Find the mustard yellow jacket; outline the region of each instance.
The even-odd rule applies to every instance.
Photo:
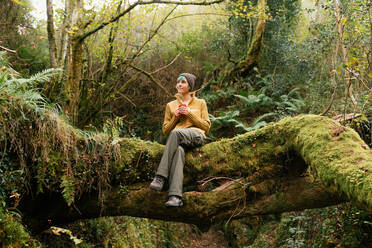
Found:
[[[188,128],[192,128],[198,130],[205,136],[208,132],[210,128],[211,124],[209,117],[206,103],[204,99],[199,99],[192,95],[192,98],[188,106],[191,109],[187,115],[175,116],[174,112],[178,107],[182,103],[180,99],[180,95],[176,94],[176,100],[167,103],[166,107],[164,120],[162,128],[163,133],[168,136],[170,132],[174,129]]]

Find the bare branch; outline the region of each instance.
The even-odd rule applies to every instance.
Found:
[[[139,5],[158,4],[165,4],[186,5],[211,5],[220,3],[226,1],[224,0],[216,0],[208,2],[208,1],[191,2],[187,2],[168,0],[154,0],[146,2],[138,1],[128,6],[128,8],[127,8],[117,15],[111,18],[109,21],[103,22],[97,26],[90,30],[76,37],[78,39],[81,41],[85,40],[86,38],[100,30],[106,26],[112,23],[117,21],[122,17],[127,14],[137,6]]]
[[[136,54],[135,53],[129,61],[128,64],[131,64],[134,59],[144,53],[141,53],[143,48],[149,43],[158,32],[162,26],[163,26],[170,15],[174,12],[177,7],[177,4],[163,19],[159,25],[158,25],[156,29],[152,31],[152,34],[149,34],[149,35],[148,39],[144,42],[138,50]],[[151,33],[151,30],[150,31]]]
[[[174,59],[168,64],[160,68],[159,68],[156,70],[150,73],[150,74],[154,74],[164,69],[165,69],[174,63],[178,58],[181,54],[182,53],[178,53]]]
[[[124,98],[135,107],[137,107],[135,103],[127,96],[120,92],[117,93]]]
[[[175,19],[189,16],[205,15],[210,15],[225,16],[229,16],[228,14],[214,13],[196,13],[192,14],[186,14],[173,17],[168,19],[166,22],[171,21]]]
[[[0,49],[2,49],[9,52],[16,53],[16,51],[14,50],[12,50],[2,46],[0,46]]]
[[[145,75],[153,82],[158,85],[161,89],[163,89],[166,94],[170,96],[173,96],[166,88],[151,75],[152,74],[142,69],[131,64],[129,66]]]
[[[208,183],[215,180],[228,180],[233,182],[238,183],[243,186],[246,186],[250,184],[248,183],[242,183],[239,181],[243,180],[241,178],[237,179],[235,179],[228,177],[208,177],[198,181],[201,185],[202,186],[203,186]]]
[[[349,68],[346,68],[347,71],[349,71],[349,73],[353,74],[355,78],[363,84],[368,90],[369,91],[370,91],[371,93],[372,89],[367,86],[367,82],[356,73],[355,72],[355,71]]]
[[[321,115],[321,116],[325,116],[329,111],[330,110],[335,98],[336,93],[338,85],[336,75],[337,75],[336,64],[336,58],[339,50],[339,46],[340,44],[341,43],[337,42],[334,52],[333,61],[333,79],[335,84],[333,88],[333,92],[331,98],[331,100],[328,106],[323,112]]]
[[[333,88],[333,92],[331,98],[331,100],[328,106],[323,112],[321,115],[321,116],[325,116],[331,108],[332,105],[334,101],[337,89],[337,83]]]

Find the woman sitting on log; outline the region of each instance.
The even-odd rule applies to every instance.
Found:
[[[164,204],[169,207],[177,207],[183,205],[182,198],[183,174],[183,170],[185,159],[185,149],[203,145],[205,142],[206,134],[209,130],[211,125],[208,114],[207,106],[205,100],[196,98],[194,90],[196,76],[189,73],[182,73],[177,79],[176,90],[177,88],[176,100],[167,103],[166,108],[164,121],[162,129],[163,133],[168,136],[167,143],[155,176],[149,187],[154,190],[161,191],[166,180],[169,182],[168,201]]]

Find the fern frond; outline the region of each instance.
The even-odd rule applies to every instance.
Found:
[[[266,113],[262,115],[261,115],[257,118],[256,119],[252,124],[252,126],[253,126],[257,125],[260,121],[267,117],[272,116],[277,116],[280,114],[273,112],[269,112],[271,113]]]
[[[58,73],[62,71],[62,69],[56,68],[51,68],[47,69],[38,73],[37,73],[30,77],[29,81],[32,82],[44,83],[49,81],[51,77],[52,77],[58,74]]]
[[[293,97],[291,96],[295,94],[297,98],[298,96],[299,98],[299,88],[295,88],[291,90],[287,95],[289,97]]]

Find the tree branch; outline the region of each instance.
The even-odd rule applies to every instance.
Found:
[[[173,95],[158,81],[152,76],[152,74],[142,69],[131,64],[129,66],[145,75],[153,82],[157,85],[168,95],[172,97]]]
[[[79,35],[76,38],[82,41],[86,39],[86,38],[100,30],[106,26],[112,23],[117,21],[132,10],[137,6],[139,5],[158,4],[165,4],[186,5],[211,5],[220,3],[226,0],[216,0],[208,2],[209,1],[191,2],[174,1],[170,0],[171,1],[163,0],[152,0],[154,1],[149,1],[147,2],[143,1],[138,1],[130,5],[124,10],[119,14],[111,18],[109,21],[103,22],[99,25],[90,30]]]
[[[160,68],[159,68],[156,70],[150,73],[150,74],[154,74],[158,72],[167,68],[175,62],[181,54],[182,53],[178,53],[172,61],[168,64]]]
[[[205,15],[212,15],[225,16],[229,16],[228,14],[216,13],[194,13],[192,14],[186,14],[173,17],[168,19],[166,22],[168,22],[178,18],[186,17],[190,16]]]
[[[9,49],[0,45],[0,49],[2,49],[9,52],[13,53],[17,53],[15,52],[17,51]]]

